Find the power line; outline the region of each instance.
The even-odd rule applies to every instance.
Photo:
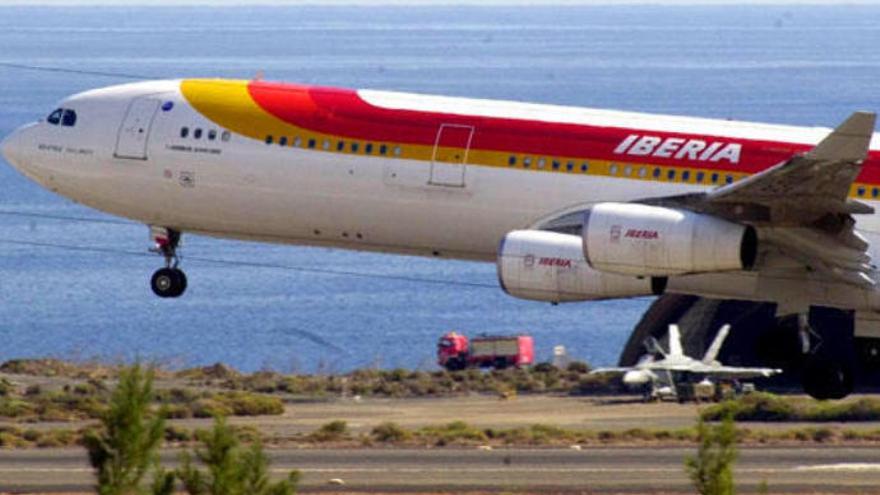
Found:
[[[231,260],[194,256],[187,256],[185,260],[219,265],[283,270],[324,275],[357,277],[439,285],[458,286],[463,287],[497,289],[497,285],[474,282],[467,282],[375,273],[361,272],[346,270],[337,270],[289,265]],[[1,244],[49,248],[71,251],[155,258],[154,254],[143,252],[93,246],[87,246],[0,238]]]
[[[20,212],[4,210],[0,210],[0,215],[15,216],[44,219],[57,220],[74,221],[88,223],[99,223],[121,225],[129,225],[134,226],[138,224],[125,220],[106,218],[101,218],[83,217],[49,214],[26,212]]]
[[[149,76],[117,72],[95,71],[90,70],[34,65],[6,62],[0,62],[0,68],[48,72],[63,73],[119,78],[138,80],[143,80],[152,79]]]

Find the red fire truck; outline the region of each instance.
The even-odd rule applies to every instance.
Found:
[[[502,369],[511,366],[521,367],[533,364],[534,360],[534,350],[532,337],[527,335],[509,336],[492,336],[482,335],[469,340],[465,335],[453,331],[442,336],[438,343],[438,364],[448,370],[453,371],[471,367],[493,367],[497,369]]]

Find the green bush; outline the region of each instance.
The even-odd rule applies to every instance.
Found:
[[[148,469],[158,463],[157,451],[164,435],[165,425],[163,415],[152,411],[151,402],[154,397],[152,387],[154,375],[152,371],[143,371],[138,364],[121,372],[119,382],[112,395],[109,406],[102,417],[100,428],[86,432],[83,440],[97,480],[97,490],[100,495],[124,495],[142,492],[141,483]],[[160,472],[156,478],[166,478],[165,474]]]
[[[230,392],[216,395],[213,400],[229,409],[233,415],[240,416],[275,415],[283,414],[284,410],[284,403],[277,397],[260,394],[255,394],[244,392]]]
[[[378,442],[391,443],[399,443],[407,440],[412,436],[409,432],[397,424],[392,422],[384,422],[373,428],[370,435]]]
[[[452,443],[458,443],[483,442],[489,439],[484,431],[476,428],[462,421],[454,421],[441,426],[430,426],[422,428],[418,432],[418,436],[434,439],[437,445],[446,445]]]
[[[733,471],[733,466],[738,456],[736,448],[736,433],[732,416],[728,414],[718,426],[709,426],[702,418],[698,420],[697,430],[699,445],[697,455],[686,458],[685,463],[687,472],[698,493],[705,495],[730,495],[734,494]]]
[[[708,407],[701,412],[701,417],[712,422],[730,414],[738,421],[807,421],[811,422],[866,421],[880,421],[880,400],[873,398],[863,398],[855,401],[834,403],[787,398],[767,393],[756,393]]]
[[[241,446],[239,438],[234,429],[227,425],[224,418],[216,417],[212,430],[200,432],[198,436],[202,445],[192,453],[184,452],[181,456],[181,466],[176,472],[177,477],[183,482],[184,488],[189,495],[290,495],[295,493],[300,474],[296,471],[290,472],[287,479],[271,483],[269,477],[269,460],[258,440],[246,449]]]
[[[340,420],[336,420],[324,424],[317,430],[310,435],[313,440],[321,442],[334,441],[342,440],[348,437],[348,429],[347,422]]]

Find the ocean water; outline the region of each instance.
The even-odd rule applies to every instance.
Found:
[[[260,73],[273,80],[520,100],[833,127],[855,109],[880,110],[880,7],[630,7],[330,7],[0,8],[0,62],[157,78],[218,76],[248,78]],[[565,345],[573,356],[597,364],[612,364],[651,298],[554,306],[509,298],[497,286],[494,265],[186,237],[183,256],[190,282],[187,294],[179,300],[159,300],[149,291],[148,278],[162,260],[149,254],[146,227],[81,207],[41,189],[0,162],[0,360],[31,356],[115,360],[148,359],[170,366],[189,366],[223,361],[244,370],[343,371],[362,366],[434,368],[435,340],[451,328],[471,334],[527,332],[535,336],[540,359],[548,359],[553,345]],[[64,96],[86,89],[128,81],[125,77],[0,67],[0,135],[46,114]]]

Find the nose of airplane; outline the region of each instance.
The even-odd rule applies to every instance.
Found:
[[[16,167],[21,167],[22,144],[21,129],[18,129],[3,139],[0,143],[0,152],[8,163]]]

